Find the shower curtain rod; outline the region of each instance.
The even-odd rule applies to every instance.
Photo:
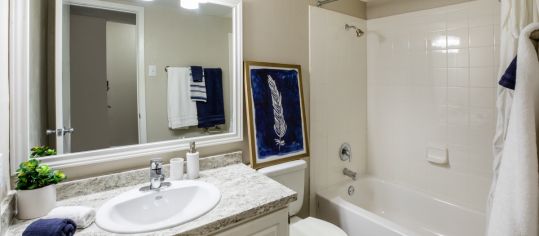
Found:
[[[317,3],[317,7],[321,7],[321,6],[332,2],[339,1],[337,0],[318,0]]]

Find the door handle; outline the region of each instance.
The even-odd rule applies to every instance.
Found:
[[[74,128],[65,128],[61,129],[47,129],[46,131],[46,135],[52,135],[54,134],[59,136],[62,135],[64,136],[69,133],[70,134],[74,132],[75,131]]]
[[[69,133],[70,134],[74,132],[75,131],[74,128],[66,128],[62,129],[62,135],[64,135],[64,136]]]
[[[47,129],[46,131],[46,135],[52,135],[57,133],[57,130],[55,129]]]

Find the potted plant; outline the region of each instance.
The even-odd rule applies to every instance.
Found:
[[[41,164],[37,157],[56,155],[56,151],[46,146],[38,146],[32,148],[29,160],[21,163],[17,172],[17,182],[16,180],[18,219],[31,219],[43,216],[55,207],[56,203],[56,191],[55,184],[63,181],[66,177],[64,173],[58,170],[52,170],[49,166]]]

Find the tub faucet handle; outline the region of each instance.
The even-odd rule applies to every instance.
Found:
[[[346,143],[343,143],[340,148],[339,151],[339,156],[342,162],[343,161],[347,161],[351,162],[351,148],[350,144]]]

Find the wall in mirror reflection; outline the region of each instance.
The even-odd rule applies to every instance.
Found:
[[[115,3],[144,7],[144,51],[139,51],[137,47],[139,36],[136,25],[143,22],[134,14],[93,7],[66,5],[63,26],[64,33],[62,91],[54,91],[59,79],[55,77],[54,32],[54,1],[30,1],[31,70],[30,75],[30,146],[45,145],[55,147],[55,135],[46,135],[46,130],[53,130],[64,127],[56,127],[56,119],[63,119],[65,128],[73,128],[74,132],[66,135],[65,153],[86,151],[120,146],[187,138],[228,132],[231,108],[232,23],[232,9],[227,7],[211,4],[202,4],[198,10],[181,9],[177,0],[164,0],[149,2],[125,0],[109,0]],[[197,124],[180,127],[171,127],[171,105],[186,101],[170,101],[169,91],[189,93],[193,87],[170,89],[169,73],[165,72],[165,67],[178,68],[189,68],[196,65],[205,68],[221,68],[221,100],[224,112],[224,122],[210,127],[199,128]],[[136,78],[139,67],[137,56],[144,54],[144,80]],[[62,92],[63,101],[56,101],[55,96]],[[64,108],[62,113],[56,112],[59,105]],[[151,67],[155,67],[155,74],[151,75]],[[140,93],[142,85],[146,96]],[[180,99],[190,96],[175,96]]]

